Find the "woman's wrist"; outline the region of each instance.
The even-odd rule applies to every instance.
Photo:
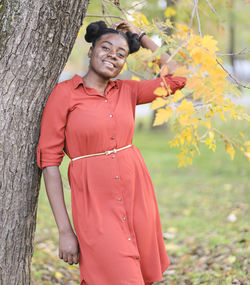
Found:
[[[143,31],[140,31],[139,35],[138,33],[138,40],[141,42],[142,37],[146,35],[147,34]]]

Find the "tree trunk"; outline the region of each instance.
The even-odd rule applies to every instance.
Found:
[[[30,285],[30,264],[33,253],[33,245],[36,223],[37,205],[41,176],[41,171],[36,164],[36,147],[38,142],[41,116],[47,98],[65,65],[74,43],[88,6],[88,0],[2,0],[0,4],[0,285]]]

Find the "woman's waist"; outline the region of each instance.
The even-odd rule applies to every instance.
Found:
[[[115,145],[111,147],[96,148],[95,150],[94,148],[80,152],[75,153],[77,154],[71,155],[69,157],[72,161],[77,160],[81,158],[86,158],[96,156],[107,156],[118,153],[118,152],[123,151],[132,147],[134,147],[135,146],[131,144],[128,144],[124,145]]]

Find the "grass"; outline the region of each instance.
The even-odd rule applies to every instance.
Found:
[[[164,281],[157,284],[195,284],[248,284],[249,258],[249,236],[250,168],[249,162],[241,153],[237,152],[234,161],[226,154],[222,142],[218,144],[215,154],[202,145],[201,150],[201,155],[194,158],[192,166],[184,168],[177,168],[176,150],[169,148],[168,141],[171,135],[171,131],[161,130],[149,131],[149,120],[138,119],[133,143],[140,149],[153,181],[160,212],[163,232],[166,239],[166,248],[172,264],[164,274]],[[32,285],[67,284],[79,284],[79,274],[77,265],[70,266],[58,259],[58,233],[46,195],[43,180],[39,198],[37,225],[34,256],[32,264]],[[66,156],[60,168],[63,175],[66,203],[70,214],[70,191],[67,181],[67,165],[69,160]],[[246,130],[246,126],[236,122],[229,125],[216,124],[224,131],[231,134],[236,131]],[[142,129],[137,127],[143,125]]]

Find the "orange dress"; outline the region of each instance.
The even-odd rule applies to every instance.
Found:
[[[162,273],[169,267],[170,263],[165,247],[161,226],[160,217],[153,185],[145,163],[138,148],[134,146],[115,153],[78,159],[70,162],[68,169],[68,175],[71,191],[71,199],[73,223],[80,247],[80,257],[79,261],[81,285],[141,285],[162,280]],[[109,81],[104,96],[95,89],[84,86],[83,78],[76,74],[72,79],[61,82],[55,86],[46,103],[42,117],[39,142],[37,148],[37,164],[41,169],[47,166],[60,165],[65,152],[71,159],[79,156],[102,152],[132,144],[134,130],[135,112],[136,105],[152,102],[157,96],[153,93],[156,88],[160,86],[161,79],[148,80],[144,81],[122,80]],[[186,79],[182,77],[176,77],[174,81],[167,75],[165,78],[173,93],[185,85]]]

